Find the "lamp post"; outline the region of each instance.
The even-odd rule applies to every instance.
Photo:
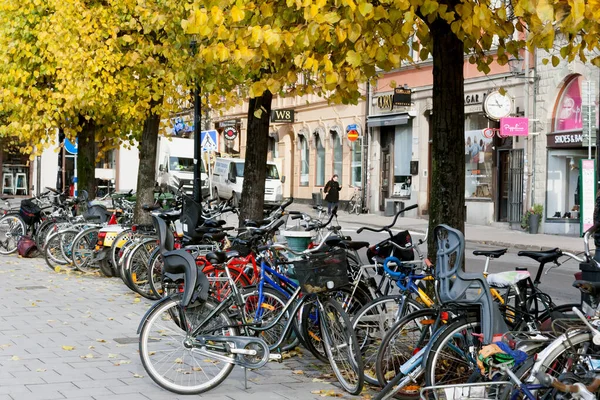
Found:
[[[201,113],[200,90],[198,83],[195,80],[193,93],[194,101],[194,157],[193,176],[194,200],[200,204],[202,197],[201,189],[202,187],[201,170],[202,160],[201,135]],[[192,40],[190,44],[191,50],[191,54],[195,57],[197,44],[196,40]]]

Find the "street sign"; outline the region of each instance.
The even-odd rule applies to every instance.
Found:
[[[356,124],[352,124],[347,126],[347,137],[349,141],[353,142],[357,140],[359,136],[358,127]]]
[[[581,189],[579,194],[580,198],[580,234],[582,237],[585,231],[586,231],[594,225],[594,212],[596,193],[596,167],[595,160],[589,159],[582,159],[580,162],[580,187]]]
[[[207,131],[201,131],[201,145],[202,151],[218,151],[218,134],[216,130],[211,130]]]
[[[64,141],[64,149],[69,153],[75,155],[78,153],[78,140],[76,139],[74,145],[73,143],[68,140],[70,139],[65,138]]]
[[[233,140],[236,138],[237,138],[238,133],[235,127],[228,127],[224,129],[224,138],[227,140]]]

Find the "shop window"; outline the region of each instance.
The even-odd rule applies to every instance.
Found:
[[[115,150],[109,150],[104,153],[100,160],[97,161],[96,164],[95,168],[104,169],[115,169],[116,167],[116,163]]]
[[[582,112],[581,83],[583,79],[581,76],[577,76],[570,80],[562,92],[560,99],[557,104],[556,114],[554,122],[554,132],[580,130],[582,129]]]
[[[20,146],[7,143],[2,143],[2,157],[0,157],[2,169],[2,190],[1,195],[14,195],[25,196],[29,195],[30,177],[29,171],[30,165],[29,156],[20,153]]]
[[[353,142],[352,143],[352,150],[351,173],[351,182],[353,186],[362,186],[362,141],[360,138]]]
[[[315,186],[324,186],[325,182],[325,148],[322,142],[321,136],[315,133],[316,149],[316,169],[315,182]]]
[[[268,152],[270,160],[273,160],[279,157],[278,144],[278,143],[277,139],[273,137],[269,137],[268,140]]]
[[[410,197],[411,191],[411,185],[410,162],[412,158],[412,131],[410,127],[404,126],[396,126],[395,130],[394,145],[394,180],[392,196]]]
[[[338,182],[342,185],[343,167],[343,147],[338,134],[336,131],[331,131],[331,138],[333,146],[333,174],[338,174]]]
[[[465,163],[466,165],[465,198],[492,198],[492,193],[493,144],[493,139],[487,138],[483,135],[483,130],[471,130],[465,132]]]
[[[493,139],[486,138],[483,134],[483,130],[490,127],[497,127],[497,123],[491,121],[483,114],[477,113],[465,115],[465,199],[471,199],[475,198],[492,199],[493,149]]]
[[[308,144],[308,142],[304,136],[300,136],[300,149],[301,155],[300,159],[301,165],[300,186],[308,186],[309,182],[309,170],[310,150]]]
[[[587,150],[548,150],[547,193],[547,198],[546,217],[550,219],[579,219],[579,213],[580,203],[579,198],[580,184],[579,177],[580,179],[579,160],[587,158]]]

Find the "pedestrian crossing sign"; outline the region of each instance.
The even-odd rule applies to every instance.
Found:
[[[201,131],[201,143],[202,151],[218,151],[218,134],[216,130],[210,130],[206,131]]]

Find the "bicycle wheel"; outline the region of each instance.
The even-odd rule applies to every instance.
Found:
[[[427,357],[425,367],[426,375],[425,377],[427,386],[444,385],[451,385],[468,383],[469,379],[478,368],[476,364],[477,357],[479,350],[483,347],[483,343],[477,336],[481,333],[480,326],[480,322],[473,319],[468,320],[464,318],[459,318],[451,324],[447,326],[443,332],[434,339]]]
[[[113,266],[117,266],[119,261],[120,255],[120,251],[123,246],[128,240],[132,238],[133,232],[130,227],[129,229],[123,231],[116,236],[111,247],[111,260]]]
[[[355,201],[354,202],[354,198],[351,198],[347,203],[344,211],[348,213],[353,213]]]
[[[379,384],[376,373],[376,367],[377,353],[387,331],[397,322],[403,317],[421,309],[422,307],[419,303],[412,299],[407,298],[402,303],[402,297],[398,295],[391,295],[378,298],[370,302],[357,312],[352,321],[352,326],[356,334],[363,359],[365,380],[370,384],[375,385]]]
[[[19,215],[13,214],[8,214],[1,218],[0,219],[0,254],[7,255],[16,251],[19,239],[22,236],[26,234],[26,225]]]
[[[359,394],[362,390],[364,381],[362,359],[356,336],[352,328],[349,317],[338,302],[329,298],[322,306],[323,315],[320,322],[324,345],[330,363],[335,375],[342,386],[348,393],[355,395]]]
[[[93,273],[98,271],[98,265],[93,261],[94,257],[95,248],[98,241],[98,236],[100,229],[99,227],[93,227],[84,230],[78,234],[73,243],[71,253],[72,251],[72,257],[73,263],[76,269],[84,273]]]
[[[157,248],[156,239],[145,239],[132,250],[126,266],[125,274],[130,287],[136,292],[144,297],[152,300],[156,300],[161,297],[156,297],[150,288],[148,271],[148,267],[152,251]]]
[[[263,294],[264,298],[262,303],[258,305],[259,295],[258,287],[246,287],[242,289],[241,294],[245,303],[244,308],[244,318],[247,323],[259,323],[263,326],[268,326],[280,315],[285,307],[287,300],[280,292],[268,287],[263,287]],[[255,331],[249,328],[254,334],[263,338],[270,347],[278,342],[290,317],[287,312],[274,327],[265,331]],[[282,351],[287,351],[294,348],[298,345],[298,341],[294,335],[290,335],[281,348]]]
[[[65,253],[70,251],[65,249],[68,245],[63,238],[68,232],[63,230],[64,231],[57,232],[50,235],[46,243],[46,247],[44,250],[44,256],[47,266],[53,270],[58,266],[62,268],[72,262],[65,257]],[[73,230],[69,230],[69,234],[66,239],[71,238],[72,241],[79,231]]]
[[[387,333],[384,337],[377,354],[376,363],[376,375],[380,386],[384,387],[393,379],[402,375],[400,368],[417,352],[428,344],[432,334],[434,323],[438,317],[440,310],[430,309],[422,309],[406,316],[398,321]],[[414,378],[416,381],[407,386],[397,389],[396,398],[407,399],[418,399],[420,396],[420,390],[424,385],[424,380],[422,375]]]
[[[68,220],[62,217],[53,217],[49,218],[42,222],[36,231],[35,238],[36,245],[39,250],[43,251],[45,247],[46,240],[48,237],[48,233],[52,231],[57,224],[58,223],[67,222]]]
[[[210,298],[203,304],[195,307],[191,306],[184,311],[180,309],[179,302],[175,299],[171,298],[153,310],[143,324],[139,339],[139,351],[142,363],[149,376],[161,387],[172,392],[185,395],[202,393],[216,387],[227,377],[234,367],[233,358],[231,362],[225,362],[197,352],[194,344],[195,338],[189,336],[192,332],[209,314],[217,306]],[[231,326],[233,321],[223,312],[215,316],[198,335],[236,336],[238,331],[234,328],[220,328],[224,326]],[[184,313],[187,324],[183,330],[180,312]]]
[[[160,253],[160,249],[156,247],[150,255],[150,259],[148,265],[148,273],[150,289],[157,298],[163,297],[164,291],[162,285],[162,275],[163,261],[162,256]]]

